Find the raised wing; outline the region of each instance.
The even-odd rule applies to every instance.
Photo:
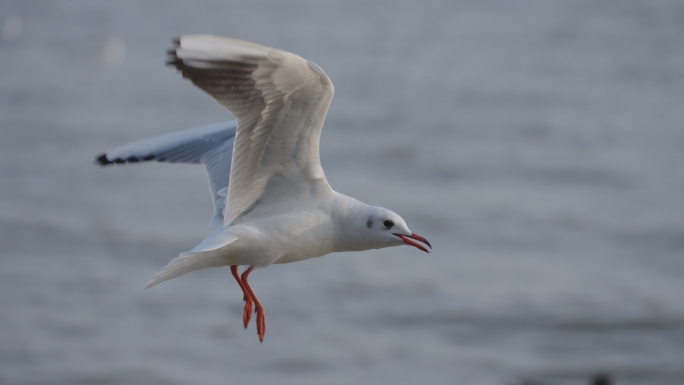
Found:
[[[209,226],[219,226],[223,224],[223,214],[226,204],[226,198],[229,181],[234,140],[237,126],[237,120],[190,129],[138,141],[106,152],[96,157],[96,162],[101,165],[135,163],[149,161],[180,163],[203,164],[209,176],[210,190],[214,206],[214,214]]]
[[[225,226],[256,205],[270,179],[278,174],[282,194],[266,194],[259,202],[300,189],[283,187],[283,180],[301,184],[310,181],[325,181],[319,155],[319,142],[322,126],[333,95],[333,85],[320,68],[296,55],[241,40],[205,35],[182,36],[169,53],[169,63],[175,66],[183,75],[229,110],[238,120],[228,194],[228,202],[224,214]]]

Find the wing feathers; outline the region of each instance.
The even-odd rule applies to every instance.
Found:
[[[320,167],[318,141],[325,116],[333,94],[333,86],[320,68],[293,54],[252,43],[234,39],[202,35],[181,37],[170,52],[169,63],[177,68],[183,75],[229,110],[238,120],[231,172],[231,182],[228,188],[228,204],[224,214],[226,226],[256,202],[271,177],[279,172],[296,172],[312,163]],[[293,161],[297,164],[294,169],[286,166]]]
[[[161,162],[203,164],[209,176],[210,190],[214,204],[214,214],[210,225],[217,226],[223,224],[223,212],[226,204],[226,197],[218,194],[219,190],[226,189],[229,183],[233,144],[237,125],[236,121],[226,122],[182,131],[136,142],[107,152],[96,157],[96,163],[103,165],[134,163],[145,161],[157,161]]]

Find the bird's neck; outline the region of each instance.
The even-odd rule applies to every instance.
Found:
[[[374,248],[373,243],[368,234],[366,227],[366,223],[368,219],[368,212],[371,206],[343,194],[335,192],[334,204],[332,206],[331,218],[335,229],[336,238],[335,245],[335,251],[359,251]]]

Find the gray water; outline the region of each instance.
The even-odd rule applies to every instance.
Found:
[[[0,3],[0,316],[0,384],[587,384],[595,373],[609,373],[618,384],[683,384],[684,376],[684,2],[674,1],[347,1],[36,1],[6,0]],[[321,157],[329,182],[337,191],[399,212],[414,231],[427,237],[436,249],[429,255],[408,247],[336,255],[255,271],[250,281],[269,313],[265,343],[259,344],[254,327],[241,329],[242,294],[226,268],[198,271],[143,292],[144,283],[167,261],[197,244],[207,233],[212,210],[203,168],[189,165],[144,164],[101,169],[91,163],[95,154],[133,140],[229,119],[228,113],[162,62],[171,38],[188,33],[209,33],[237,37],[292,51],[320,65],[335,83],[336,93],[322,137]]]

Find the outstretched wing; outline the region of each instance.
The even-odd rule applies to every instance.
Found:
[[[209,226],[219,226],[223,224],[223,214],[226,204],[226,198],[229,181],[234,140],[238,121],[230,121],[191,129],[142,140],[106,152],[96,157],[96,162],[101,165],[135,163],[149,161],[180,163],[203,164],[209,176],[210,190],[214,204],[214,214]]]
[[[319,142],[322,126],[334,92],[332,83],[320,68],[296,55],[283,51],[240,40],[206,35],[182,36],[169,52],[169,64],[174,65],[183,75],[229,110],[238,120],[228,192],[228,202],[224,214],[224,224],[228,225],[238,217],[264,200],[278,199],[289,192],[302,190],[300,185],[316,181],[324,181],[326,186],[330,190],[320,165]],[[268,183],[274,176],[278,176],[278,188],[282,190],[282,194],[267,193],[260,199]]]

